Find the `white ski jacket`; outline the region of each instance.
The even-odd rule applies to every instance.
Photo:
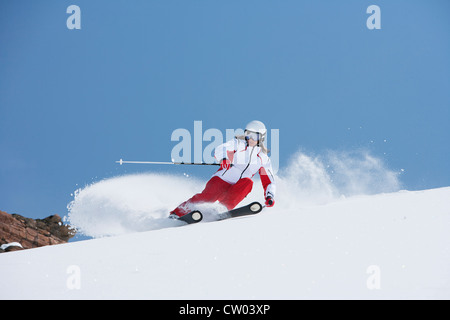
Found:
[[[259,172],[262,184],[264,189],[265,197],[269,196],[275,199],[275,193],[276,189],[271,161],[268,155],[262,151],[262,148],[258,146],[250,147],[245,140],[235,138],[215,148],[215,157],[218,162],[225,158],[230,160],[232,165],[228,170],[224,169],[217,171],[214,175],[229,183],[234,184],[239,180],[243,178],[248,178],[252,179],[255,174]]]

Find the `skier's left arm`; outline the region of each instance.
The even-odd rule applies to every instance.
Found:
[[[264,190],[265,199],[265,203],[267,207],[272,207],[275,202],[275,195],[276,187],[271,162],[269,157],[264,157],[262,165],[260,169],[259,168],[259,173]]]

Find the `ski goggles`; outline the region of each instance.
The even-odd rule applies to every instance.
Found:
[[[255,132],[247,131],[245,133],[245,138],[246,140],[253,139],[255,141],[259,141],[260,137],[260,134]]]

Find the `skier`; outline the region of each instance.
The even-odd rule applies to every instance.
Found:
[[[265,125],[260,121],[254,120],[247,124],[243,136],[237,136],[233,139],[215,148],[215,157],[220,163],[220,168],[207,183],[204,190],[181,204],[170,213],[169,217],[176,219],[192,211],[192,206],[198,203],[213,203],[217,201],[225,206],[228,210],[232,210],[238,204],[251,192],[253,184],[252,177],[259,172],[264,191],[265,203],[267,207],[272,207],[275,202],[274,198],[275,194],[275,185],[272,167],[270,159],[268,155],[268,151],[264,144],[267,131]]]

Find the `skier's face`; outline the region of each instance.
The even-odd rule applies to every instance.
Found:
[[[246,141],[248,141],[248,145],[251,147],[253,147],[257,145],[257,141],[256,141],[251,138]]]
[[[252,147],[256,145],[259,139],[259,133],[248,131],[246,129],[245,133],[245,137],[247,141],[249,146]]]

